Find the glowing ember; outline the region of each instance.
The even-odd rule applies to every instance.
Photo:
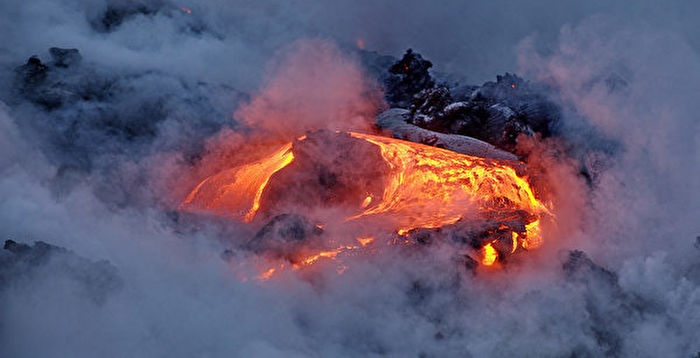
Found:
[[[367,237],[365,238],[357,238],[357,241],[363,246],[365,246],[373,242],[374,240],[374,238],[372,237]]]
[[[322,251],[318,253],[305,258],[301,260],[301,264],[308,265],[312,264],[321,258],[334,258],[340,253],[345,251],[352,250],[357,248],[357,246],[345,246],[332,250],[326,251]]]
[[[363,209],[367,207],[371,204],[372,200],[372,196],[370,195],[368,195],[364,200],[361,207],[363,208]]]
[[[367,237],[363,238],[356,238],[360,245],[349,245],[341,246],[335,249],[317,252],[317,253],[301,257],[293,260],[294,262],[290,264],[282,263],[261,272],[256,278],[257,280],[264,281],[268,280],[274,276],[277,273],[287,270],[300,270],[316,263],[323,258],[334,260],[340,255],[349,255],[362,249],[374,241],[374,237]],[[337,261],[336,271],[339,275],[343,273],[349,268],[341,263]]]
[[[481,251],[482,259],[481,258],[481,263],[486,266],[489,266],[493,265],[498,257],[498,253],[497,252],[493,247],[491,243],[489,243],[484,246]]]
[[[370,244],[374,241],[374,237],[367,237],[363,238],[358,238],[356,239],[360,245],[344,245],[332,250],[322,251],[302,258],[298,260],[298,263],[295,263],[292,267],[295,269],[299,269],[305,266],[311,265],[320,259],[323,258],[335,259],[338,255],[342,254],[346,255],[350,254],[355,251],[359,250]]]

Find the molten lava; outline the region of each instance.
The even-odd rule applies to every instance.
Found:
[[[370,218],[377,218],[390,225],[392,230],[403,237],[412,230],[438,228],[465,220],[499,221],[498,227],[487,232],[499,237],[485,240],[478,246],[481,265],[489,266],[520,248],[528,250],[539,247],[543,242],[540,221],[543,217],[551,215],[547,207],[536,198],[526,178],[517,172],[524,164],[471,156],[421,144],[392,138],[353,132],[348,132],[350,137],[377,147],[383,163],[377,163],[388,168],[379,179],[383,185],[383,193],[365,190],[357,200],[356,212],[344,220],[348,224]],[[249,222],[253,220],[261,207],[261,199],[269,182],[295,159],[293,143],[287,143],[271,154],[255,162],[226,170],[205,179],[193,189],[180,206],[180,210],[209,212]],[[297,269],[313,264],[322,258],[335,259],[338,255],[357,251],[374,241],[373,237],[356,238],[358,245],[339,245],[335,248],[295,254],[290,267]],[[285,267],[284,265],[263,271],[259,279],[266,279]],[[305,136],[298,139],[298,144],[308,140]],[[520,224],[508,224],[516,218]],[[407,242],[393,238],[393,243]]]
[[[279,171],[293,161],[294,156],[291,151],[292,143],[288,143],[272,154],[256,162],[223,171],[204,180],[190,193],[180,206],[181,210],[197,211],[203,209],[219,215],[235,217],[245,222],[251,221],[260,207],[260,200],[264,190],[273,174]]]
[[[481,259],[481,263],[486,266],[489,266],[493,265],[498,257],[498,253],[497,252],[493,247],[491,243],[489,243],[484,246],[481,251],[482,257]]]
[[[454,223],[463,218],[467,207],[475,203],[481,213],[498,212],[509,210],[521,210],[537,215],[549,212],[547,208],[535,198],[532,190],[526,180],[518,176],[514,168],[505,162],[471,156],[421,144],[385,137],[356,133],[350,133],[353,137],[360,138],[379,146],[383,158],[392,171],[386,181],[384,193],[379,203],[350,219],[368,215],[391,214],[400,234],[418,228],[435,228]],[[526,235],[533,242],[539,242],[539,225],[530,223],[531,228]]]

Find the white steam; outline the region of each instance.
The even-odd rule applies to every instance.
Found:
[[[236,4],[226,1],[167,3],[156,14],[128,17],[113,32],[98,32],[90,22],[118,1],[7,1],[0,3],[0,163],[0,238],[29,243],[39,240],[67,248],[90,260],[110,260],[124,284],[98,303],[83,294],[79,283],[55,261],[30,272],[8,276],[0,265],[0,357],[60,356],[291,357],[324,356],[690,356],[700,351],[700,251],[693,246],[700,229],[700,55],[690,5],[667,4],[663,13],[653,3],[632,8],[628,1],[605,10],[605,1],[570,7],[556,0],[535,5],[506,0],[485,5],[425,5],[418,2],[307,2]],[[396,55],[413,45],[440,68],[481,80],[519,65],[522,76],[551,85],[565,111],[561,132],[587,159],[597,155],[605,158],[586,198],[570,198],[561,220],[571,219],[570,230],[549,239],[550,247],[521,257],[503,272],[473,277],[455,263],[450,247],[438,245],[422,251],[393,252],[383,256],[353,259],[352,268],[341,276],[330,270],[312,283],[291,273],[265,283],[239,282],[220,256],[228,241],[240,241],[243,234],[228,238],[208,227],[188,233],[176,232],[163,207],[164,174],[191,168],[188,139],[207,139],[220,129],[243,140],[235,131],[233,91],[253,92],[264,80],[265,65],[279,49],[300,38],[321,36],[349,45],[361,37],[369,49]],[[92,128],[79,132],[87,146],[74,149],[92,160],[91,169],[58,181],[64,148],[41,141],[58,126],[51,114],[22,102],[13,90],[14,69],[35,53],[45,61],[50,46],[79,48],[88,69],[117,80],[111,104],[118,113],[139,112],[139,102],[159,97],[153,145],[134,152],[120,149],[137,145],[127,140],[90,142]],[[331,100],[327,102],[330,113],[368,112],[342,96],[367,86],[352,73],[342,72],[334,80],[351,79],[351,91],[332,92],[322,73],[311,76]],[[601,270],[568,275],[561,268],[569,249],[583,249],[597,263],[618,275],[617,283]],[[325,49],[334,55],[318,64],[321,70],[350,64],[334,49]],[[69,103],[58,111],[67,117],[81,118],[92,109]],[[321,121],[306,107],[294,115],[313,117],[306,124]],[[247,112],[269,108],[251,102]],[[289,83],[308,74],[290,74]],[[192,9],[191,16],[179,9],[180,5]],[[583,195],[578,189],[561,195]],[[589,17],[601,11],[609,16]]]

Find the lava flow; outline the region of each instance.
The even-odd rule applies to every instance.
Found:
[[[343,140],[360,141],[375,148],[379,159],[377,165],[383,167],[382,176],[377,179],[382,185],[379,192],[364,188],[353,191],[341,185],[343,190],[363,194],[349,204],[355,212],[345,218],[344,225],[350,225],[375,218],[400,237],[408,237],[412,231],[420,229],[436,229],[476,220],[487,227],[469,244],[477,249],[478,260],[482,265],[489,266],[520,249],[529,250],[539,247],[543,242],[540,224],[543,217],[551,217],[549,209],[536,197],[525,176],[517,173],[525,167],[522,163],[476,157],[422,144],[386,137],[353,132],[331,134],[331,138],[344,135]],[[205,179],[193,189],[180,206],[181,210],[193,212],[207,212],[234,218],[244,222],[251,222],[261,210],[266,210],[264,196],[269,184],[277,179],[290,181],[281,192],[288,196],[298,185],[291,177],[279,174],[294,170],[290,165],[295,159],[295,149],[309,140],[305,135],[294,143],[287,143],[269,155],[255,162],[226,170]],[[300,249],[288,256],[292,268],[297,269],[313,264],[322,258],[336,259],[338,255],[361,250],[375,239],[357,238],[359,244],[328,246],[309,252],[308,248]],[[260,278],[269,278],[278,269],[272,268],[264,271]],[[334,165],[342,165],[340,160],[333,160]],[[396,236],[391,241],[397,243],[407,240],[396,240]],[[304,168],[316,168],[320,165],[312,165]]]
[[[463,218],[465,210],[465,205],[476,204],[482,213],[501,212],[508,210],[521,210],[537,215],[548,213],[548,209],[537,199],[526,180],[518,176],[514,168],[504,162],[471,156],[425,145],[391,138],[357,133],[350,133],[353,137],[360,138],[379,146],[383,159],[391,169],[391,176],[387,180],[381,202],[352,219],[362,216],[388,213],[392,213],[398,225],[397,230],[400,234],[418,228],[435,228],[454,223]],[[531,230],[525,234],[523,247],[535,248],[540,244],[539,232]],[[533,229],[536,225],[536,221],[532,221]]]
[[[288,143],[269,156],[257,162],[226,170],[205,179],[192,191],[181,205],[179,209],[186,209],[194,206],[204,208],[214,213],[225,216],[241,217],[244,222],[248,222],[252,220],[259,208],[262,194],[272,175],[292,162],[294,156],[291,151],[292,143]]]

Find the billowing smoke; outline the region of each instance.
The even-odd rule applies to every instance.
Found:
[[[379,5],[374,2],[308,2],[237,4],[221,1],[191,3],[163,1],[10,1],[0,4],[0,218],[0,237],[7,242],[0,256],[0,355],[11,357],[52,356],[509,356],[695,356],[700,350],[700,180],[700,104],[700,59],[694,6],[681,2],[666,5],[593,2],[576,7],[549,0],[539,5],[508,1],[438,7],[409,1]],[[267,282],[241,281],[224,252],[229,249],[240,263],[256,259],[256,255],[237,248],[254,233],[245,225],[185,217],[176,212],[177,205],[199,180],[256,152],[257,147],[238,150],[245,142],[294,138],[314,129],[366,129],[384,105],[378,85],[393,60],[379,54],[399,55],[411,46],[433,61],[438,81],[475,83],[510,70],[547,88],[543,93],[562,110],[549,139],[521,138],[517,148],[533,169],[539,168],[557,205],[557,225],[547,228],[547,245],[511,260],[502,270],[474,274],[455,259],[452,245],[442,243],[348,259],[351,268],[341,275],[321,267],[310,275],[288,272]],[[369,50],[380,53],[356,51],[357,39]]]
[[[321,129],[369,130],[382,102],[378,84],[372,84],[359,66],[343,56],[333,44],[319,40],[295,42],[285,53],[281,53],[282,61],[272,64],[271,77],[262,90],[251,102],[241,107],[235,116],[241,119],[254,129],[269,132],[268,134],[288,139],[302,135],[305,131]]]

